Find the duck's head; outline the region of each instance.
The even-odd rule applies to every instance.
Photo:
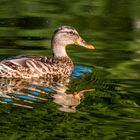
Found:
[[[79,34],[73,27],[69,26],[61,26],[63,27],[59,27],[54,33],[52,40],[52,45],[54,56],[59,57],[63,56],[67,56],[67,54],[65,50],[65,47],[71,44],[74,44],[82,46],[89,49],[94,49],[93,45],[90,44],[85,41],[81,38]]]

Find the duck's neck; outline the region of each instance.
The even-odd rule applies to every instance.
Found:
[[[57,45],[53,45],[52,50],[53,48],[53,55],[55,58],[60,57],[68,57],[65,47],[66,46],[60,46],[58,43]]]

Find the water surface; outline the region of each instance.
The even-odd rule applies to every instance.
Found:
[[[69,84],[60,88],[69,95],[86,89],[95,89],[95,91],[86,92],[80,99],[80,104],[76,104],[76,110],[72,111],[68,111],[60,109],[60,105],[53,101],[52,95],[56,94],[56,91],[52,89],[61,86],[58,84],[41,85],[41,81],[38,82],[34,89],[29,86],[34,84],[23,81],[0,81],[2,96],[7,89],[17,87],[16,92],[19,87],[22,89],[22,96],[17,96],[12,92],[13,96],[1,98],[2,103],[0,105],[0,139],[5,140],[14,140],[57,139],[64,139],[69,140],[74,139],[87,140],[85,139],[114,140],[114,139],[121,140],[140,140],[140,92],[139,88],[140,82],[140,76],[139,72],[140,66],[140,40],[139,36],[140,26],[140,21],[138,1],[122,0],[118,1],[112,0],[91,0],[69,1],[59,0],[61,1],[51,0],[44,1],[42,0],[30,0],[14,1],[6,0],[0,2],[0,60],[13,56],[23,54],[34,54],[45,55],[51,57],[50,41],[53,32],[58,26],[65,25],[74,26],[85,40],[92,43],[97,48],[94,51],[88,50],[74,45],[67,48],[67,52],[72,59],[76,67]],[[43,94],[39,94],[41,90]],[[45,94],[51,92],[51,94]]]

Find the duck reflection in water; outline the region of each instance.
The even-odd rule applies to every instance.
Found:
[[[68,88],[69,79],[65,79],[50,81],[47,79],[39,78],[41,79],[35,78],[37,79],[13,79],[1,78],[0,81],[0,102],[3,103],[9,104],[26,108],[30,108],[30,109],[34,108],[33,105],[36,101],[40,101],[39,102],[43,101],[48,102],[46,101],[51,100],[55,103],[59,105],[58,109],[61,111],[66,112],[76,112],[76,108],[80,103],[81,97],[85,95],[83,94],[89,91],[93,91],[95,89],[84,90],[77,92],[75,92],[71,94],[67,94],[66,91]]]
[[[89,91],[94,91],[94,89],[90,89],[88,90],[84,90],[77,92],[72,93],[74,94],[65,94],[67,93],[60,94],[60,93],[53,95],[54,100],[53,101],[61,106],[59,109],[60,111],[69,112],[76,112],[76,108],[80,103],[81,97],[85,95],[83,94]]]

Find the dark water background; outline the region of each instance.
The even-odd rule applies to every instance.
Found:
[[[77,112],[73,113],[68,113],[62,112],[57,109],[55,104],[50,101],[46,102],[32,110],[24,108],[13,106],[9,104],[0,104],[0,140],[46,140],[44,139],[55,140],[63,139],[70,140],[88,140],[140,140],[140,89],[140,32],[140,4],[139,0],[76,0],[67,1],[65,0],[11,0],[0,0],[0,60],[12,56],[22,54],[37,54],[51,56],[50,42],[53,30],[62,25],[67,25],[74,26],[85,40],[92,43],[97,49],[93,51],[75,46],[68,47],[67,51],[75,64],[85,66],[93,69],[93,72],[80,77],[76,79],[72,79],[69,85],[69,93],[86,89],[95,88],[96,92],[88,92],[77,108]]]

